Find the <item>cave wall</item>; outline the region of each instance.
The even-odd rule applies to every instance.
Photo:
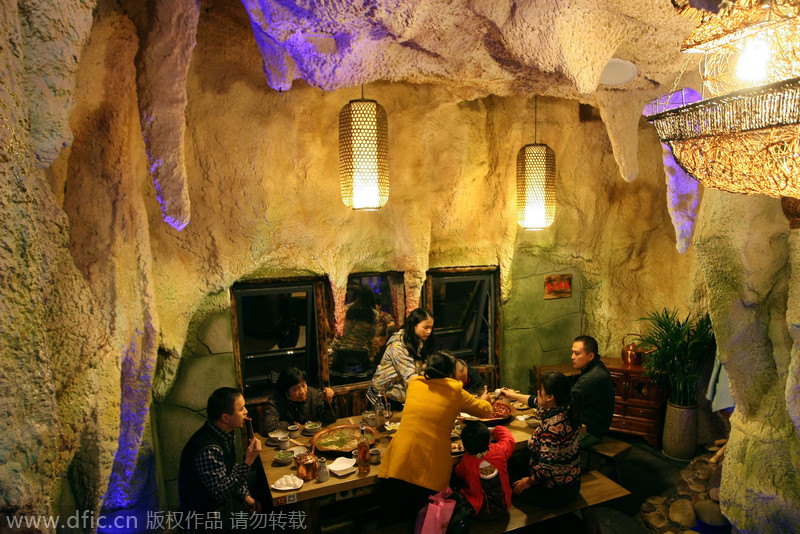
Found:
[[[200,347],[204,329],[224,322],[228,287],[239,278],[328,274],[340,305],[350,271],[404,270],[410,304],[415,303],[427,268],[457,265],[500,265],[503,299],[503,373],[516,388],[527,388],[527,367],[553,361],[578,330],[596,335],[604,353],[613,354],[644,313],[666,306],[688,311],[710,310],[739,408],[736,413],[721,493],[725,514],[741,529],[771,533],[799,523],[800,483],[797,479],[799,408],[798,383],[798,247],[776,200],[706,191],[701,202],[694,247],[679,255],[666,206],[660,147],[649,125],[639,125],[639,178],[630,184],[622,180],[602,121],[580,122],[577,101],[539,97],[537,137],[557,152],[558,202],[556,221],[546,232],[521,232],[516,225],[514,182],[515,153],[533,138],[533,100],[523,97],[487,97],[463,102],[437,86],[375,83],[365,86],[365,96],[379,100],[389,114],[391,201],[380,212],[356,213],[339,201],[336,142],[338,109],[361,94],[357,88],[325,92],[296,81],[291,90],[279,94],[265,86],[260,57],[241,6],[214,7],[201,15],[187,85],[185,156],[192,222],[180,232],[163,221],[142,138],[136,86],[137,27],[110,4],[97,7],[92,21],[83,2],[76,12],[42,11],[76,24],[52,25],[53,32],[64,32],[55,51],[5,45],[22,42],[25,29],[6,4],[0,58],[5,75],[0,84],[0,207],[3,225],[0,360],[4,428],[0,435],[0,502],[3,514],[49,513],[61,502],[61,477],[68,476],[78,509],[126,508],[139,498],[147,483],[140,460],[156,448],[147,438],[150,401],[186,415],[184,433],[200,419],[202,396],[181,397],[197,375],[229,384],[232,356],[225,347]],[[573,299],[542,301],[542,276],[549,272],[573,273]],[[55,77],[65,85],[32,91],[29,80],[42,79],[42,64],[62,65],[66,56],[76,62]],[[157,442],[170,434],[155,425]],[[43,63],[27,65],[38,52]]]

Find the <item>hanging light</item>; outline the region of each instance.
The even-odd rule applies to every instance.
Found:
[[[678,163],[692,176],[705,186],[731,192],[800,198],[800,53],[800,0],[772,1],[740,0],[718,14],[706,17],[682,47],[684,51],[705,54],[701,76],[712,98],[676,107],[667,104],[676,99],[677,93],[664,95],[647,105],[654,113],[646,118],[654,125],[661,141],[669,145]]]
[[[387,117],[385,110],[374,100],[364,99],[362,86],[362,98],[351,101],[340,110],[339,121],[339,168],[341,195],[344,204],[356,210],[377,210],[387,203],[389,192]]]
[[[551,225],[554,220],[555,210],[555,155],[553,150],[545,144],[529,144],[521,148],[517,156],[517,178],[516,182],[518,223],[526,230],[541,230]],[[536,100],[534,126],[536,131]],[[534,141],[537,141],[535,132]]]

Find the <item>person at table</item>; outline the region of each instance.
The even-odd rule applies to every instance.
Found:
[[[465,484],[460,490],[473,508],[472,516],[479,520],[490,520],[507,516],[509,507],[511,506],[512,490],[509,483],[508,462],[515,449],[515,439],[509,430],[499,424],[490,430],[482,421],[467,421],[460,433],[465,453],[455,468],[455,473]],[[490,438],[493,435],[497,443],[490,443]]]
[[[420,374],[425,359],[430,354],[432,343],[428,342],[434,323],[432,315],[422,308],[417,308],[410,313],[403,327],[394,334],[389,341],[372,380],[372,386],[377,390],[383,390],[390,401],[392,410],[402,410],[406,397],[406,391],[409,381]]]
[[[251,467],[261,450],[261,443],[256,437],[249,441],[243,463],[236,463],[236,450],[234,442],[234,429],[243,428],[248,414],[242,394],[238,389],[224,387],[214,391],[207,400],[207,420],[191,437],[183,448],[180,460],[178,478],[178,489],[180,500],[180,509],[184,517],[198,517],[197,523],[181,524],[182,529],[194,532],[205,531],[205,521],[212,519],[211,513],[219,514],[218,518],[223,521],[223,530],[232,532],[231,513],[260,513],[261,504],[252,497],[247,485],[247,478]]]
[[[324,426],[337,420],[330,403],[335,393],[328,387],[321,390],[308,386],[305,378],[301,370],[293,367],[283,369],[279,374],[276,385],[276,394],[270,398],[265,407],[262,422],[262,433],[280,429],[286,430],[292,424],[304,424],[309,421],[320,421]]]
[[[580,370],[580,374],[572,387],[571,391],[581,409],[581,417],[586,427],[586,432],[581,435],[580,442],[581,447],[585,448],[600,442],[608,432],[613,418],[615,399],[614,384],[609,371],[601,360],[598,350],[597,340],[590,336],[578,336],[574,341],[572,347],[572,364],[574,368]],[[513,400],[524,402],[533,407],[535,403],[535,397],[512,392],[503,387],[503,394]]]
[[[394,317],[391,313],[382,310],[379,301],[378,303],[379,296],[375,295],[376,305],[376,310],[378,313],[378,319],[375,336],[373,339],[373,354],[377,357],[383,356],[382,355],[388,340],[397,330],[397,326]]]
[[[484,393],[488,390],[488,386],[482,376],[473,368],[469,367],[463,359],[456,359],[456,379],[462,382],[463,388],[472,395],[478,396]]]
[[[514,482],[513,488],[514,495],[521,501],[543,507],[556,507],[564,505],[576,498],[580,490],[580,461],[579,444],[581,419],[578,405],[573,401],[569,379],[561,373],[551,372],[542,376],[537,395],[537,409],[543,424],[536,428],[528,441],[529,463],[530,474]]]
[[[352,302],[347,306],[342,334],[335,337],[332,346],[330,369],[343,372],[348,362],[344,361],[346,353],[363,353],[362,369],[358,372],[366,371],[371,366],[374,359],[373,343],[376,333],[379,316],[378,312],[375,308],[374,294],[371,288],[365,285],[357,285],[354,290]]]
[[[464,391],[460,382],[455,379],[455,358],[448,353],[436,352],[430,356],[423,375],[411,378],[408,384],[405,407],[399,428],[389,444],[382,461],[378,477],[383,480],[381,491],[385,498],[381,505],[381,525],[412,519],[427,501],[428,496],[436,493],[448,486],[452,468],[450,436],[456,416],[462,411],[483,419],[489,416],[492,410],[488,393],[477,398]]]
[[[572,394],[581,410],[581,419],[586,427],[586,432],[581,435],[580,446],[585,448],[600,442],[608,432],[612,422],[615,402],[615,395],[614,384],[609,371],[601,360],[598,350],[597,340],[590,336],[578,336],[574,341],[572,347],[572,363],[574,368],[580,370],[580,374],[572,387]]]

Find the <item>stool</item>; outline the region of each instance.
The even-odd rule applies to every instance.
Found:
[[[632,445],[626,442],[614,439],[608,436],[604,436],[602,441],[594,445],[587,447],[590,455],[595,455],[598,459],[611,462],[614,466],[617,482],[621,482],[620,467],[621,462],[625,459],[632,449]],[[591,466],[591,460],[588,465]]]

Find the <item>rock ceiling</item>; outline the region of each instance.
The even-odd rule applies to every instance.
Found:
[[[671,90],[682,71],[695,71],[679,47],[700,20],[695,9],[683,6],[677,9],[670,0],[450,0],[243,0],[263,60],[266,83],[275,90],[288,91],[296,79],[327,91],[379,81],[442,85],[451,91],[454,99],[469,100],[490,95],[542,95],[576,100],[596,106],[606,126],[622,178],[631,182],[638,174],[638,126],[644,102]],[[182,154],[183,114],[186,102],[185,85],[201,7],[195,0],[176,1],[155,1],[140,62],[139,89],[143,131],[164,220],[180,230],[189,222],[190,209]],[[633,79],[613,85],[600,84],[605,67],[611,62],[630,62],[635,68]],[[696,83],[696,77],[684,76],[680,85]]]
[[[315,86],[328,90],[381,80],[401,82],[446,84],[466,98],[486,95],[543,94],[585,99],[597,90],[602,72],[612,56],[635,63],[639,75],[619,88],[625,91],[671,87],[685,59],[678,48],[697,22],[680,15],[669,0],[547,0],[525,1],[499,0],[338,0],[328,1],[244,0],[264,62],[268,84],[275,89],[288,90],[295,79],[302,79]]]

